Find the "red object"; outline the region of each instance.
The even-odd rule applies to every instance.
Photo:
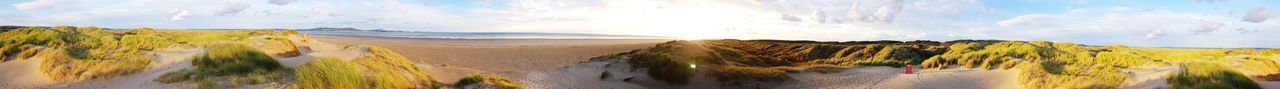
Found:
[[[908,74],[912,74],[912,69],[914,69],[910,66],[912,65],[906,65],[906,66],[905,70],[906,69],[905,73]]]

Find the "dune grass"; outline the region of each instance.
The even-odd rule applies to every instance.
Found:
[[[476,74],[478,75],[473,75],[465,77],[461,79],[456,83],[455,88],[460,89],[525,89],[520,85],[516,84],[505,78],[500,76],[488,74]]]
[[[349,48],[355,48],[366,49],[368,53],[349,61],[344,61],[332,58],[322,58],[319,60],[313,61],[297,68],[295,71],[298,81],[309,81],[307,82],[300,82],[297,86],[304,89],[323,88],[350,89],[377,88],[375,89],[400,89],[437,88],[441,87],[438,82],[433,81],[429,75],[420,69],[406,58],[385,48],[369,46],[350,46]]]
[[[351,61],[361,66],[365,69],[365,73],[369,73],[370,76],[374,76],[371,81],[375,84],[373,88],[420,88],[439,87],[432,85],[435,83],[428,74],[420,69],[405,57],[388,49],[372,46],[368,46],[368,53],[361,57]]]
[[[358,65],[344,62],[344,61],[333,58],[321,58],[300,66],[295,69],[295,76],[298,82],[296,86],[302,89],[362,89],[367,88],[366,80],[363,72],[359,69]]]
[[[898,67],[921,62],[930,56],[941,53],[946,50],[941,48],[940,43],[920,42],[923,44],[907,44],[903,42],[884,41],[883,44],[871,44],[876,42],[819,43],[780,41],[753,41],[731,40],[705,40],[701,41],[673,41],[659,44],[652,48],[634,51],[618,55],[631,57],[627,61],[631,66],[633,70],[638,69],[647,70],[646,74],[655,79],[669,84],[680,85],[686,84],[694,75],[707,75],[721,81],[749,80],[754,81],[773,81],[790,80],[788,71],[805,72],[803,71],[830,72],[830,67],[873,66],[893,66]],[[700,70],[706,70],[706,72],[697,72]],[[696,64],[697,68],[691,67]]]
[[[1172,88],[1183,89],[1261,89],[1261,87],[1246,76],[1226,66],[1219,63],[1203,62],[1194,62],[1190,63],[1186,63],[1181,66],[1182,71],[1171,74],[1167,79]]]
[[[689,65],[696,65],[686,62],[690,59],[685,59],[678,56],[673,56],[669,54],[655,53],[648,53],[642,54],[634,55],[632,59],[628,60],[628,63],[633,64],[632,69],[638,69],[643,68],[647,69],[647,74],[656,80],[664,81],[670,84],[674,84],[679,85],[687,84],[689,80],[694,74],[694,68],[690,68]]]
[[[784,71],[779,69],[763,68],[748,67],[734,66],[725,66],[710,70],[712,74],[708,74],[717,80],[722,81],[726,81],[742,79],[749,79],[757,81],[780,81],[789,80],[792,78]]]
[[[132,45],[120,45],[120,35],[112,31],[94,27],[80,27],[60,26],[58,27],[25,27],[13,29],[8,29],[0,35],[4,39],[0,39],[0,57],[7,60],[16,59],[26,59],[36,57],[46,60],[41,62],[41,71],[55,80],[62,81],[75,81],[108,77],[127,74],[145,69],[150,62],[151,58],[142,56],[143,50],[138,49]]]
[[[128,45],[136,48],[142,50],[153,50],[166,48],[170,47],[174,44],[176,44],[176,43],[162,37],[151,35],[126,35],[120,38],[121,42],[120,44],[123,45]]]
[[[279,63],[268,55],[252,47],[243,44],[226,43],[222,44],[218,44],[207,46],[205,54],[199,55],[193,58],[192,63],[197,70],[208,71],[213,74],[219,76],[223,75],[247,73],[262,71],[270,71],[284,69]]]
[[[205,54],[194,56],[192,60],[192,65],[196,68],[169,72],[161,75],[153,81],[168,83],[178,82],[190,80],[211,81],[210,79],[223,79],[231,82],[230,85],[249,84],[257,84],[282,79],[284,74],[290,70],[283,67],[279,63],[269,56],[259,51],[255,48],[241,44],[231,43],[224,43],[207,46]]]

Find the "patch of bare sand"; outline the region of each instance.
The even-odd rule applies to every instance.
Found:
[[[0,63],[0,87],[15,89],[40,88],[49,85],[56,84],[57,82],[50,80],[47,75],[42,74],[39,70],[39,66],[42,60],[44,59],[36,59],[32,59],[11,61]]]
[[[1009,70],[985,70],[963,69],[918,69],[915,74],[903,74],[904,69],[880,66],[872,66],[870,67],[862,67],[850,68],[838,73],[792,73],[792,77],[796,79],[796,81],[778,86],[773,88],[780,89],[1019,89],[1019,85],[1016,81],[1016,72]]]
[[[537,71],[518,76],[509,77],[515,80],[515,82],[523,84],[528,88],[539,89],[639,89],[656,88],[652,86],[647,87],[627,81],[623,81],[628,78],[635,78],[631,82],[637,82],[651,80],[642,71],[638,73],[631,73],[629,65],[624,64],[614,65],[610,65],[609,62],[594,61],[590,62],[586,62],[568,66],[554,70],[546,71]],[[610,72],[610,76],[602,78],[602,73],[607,71]]]
[[[555,39],[438,39],[404,38],[370,37],[344,36],[310,35],[312,39],[318,42],[327,42],[332,44],[327,46],[335,46],[340,48],[346,45],[369,45],[383,47],[405,56],[429,72],[436,81],[452,83],[465,76],[478,73],[489,73],[511,77],[534,75],[540,75],[533,72],[557,71],[558,68],[571,65],[598,56],[625,52],[637,49],[651,47],[659,43],[670,40],[625,40],[603,39],[567,39],[563,40]],[[336,50],[320,45],[312,45],[317,54],[332,55],[342,53],[325,53],[321,50]]]
[[[1126,74],[1131,78],[1126,80],[1123,88],[1128,89],[1149,89],[1168,88],[1169,86],[1166,79],[1170,74],[1180,71],[1182,71],[1178,68],[1171,66],[1161,66],[1150,65],[1146,66],[1141,66],[1129,69],[1124,70],[1121,72]]]

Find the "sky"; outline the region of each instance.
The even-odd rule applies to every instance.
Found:
[[[112,28],[205,29],[253,29],[276,28],[295,29],[325,27],[350,27],[366,29],[442,32],[548,32],[662,36],[692,39],[764,39],[842,41],[889,40],[929,40],[944,41],[962,39],[988,39],[1069,42],[1091,45],[1123,45],[1143,47],[1217,47],[1280,48],[1280,23],[1277,13],[1280,9],[1280,0],[871,0],[2,0],[0,10],[0,25],[47,26],[91,26]]]

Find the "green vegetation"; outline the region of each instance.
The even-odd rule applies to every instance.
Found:
[[[145,69],[146,65],[150,63],[151,58],[142,56],[142,51],[131,45],[120,45],[120,35],[114,32],[94,27],[80,27],[60,26],[51,28],[45,27],[26,27],[10,29],[6,29],[0,36],[5,38],[0,39],[0,58],[6,60],[37,59],[44,59],[41,63],[41,71],[55,80],[62,81],[76,81],[121,75],[127,74]]]
[[[66,81],[75,81],[128,74],[145,69],[152,59],[144,54],[150,54],[152,50],[156,50],[173,47],[202,47],[217,43],[236,43],[273,45],[270,48],[282,48],[287,50],[280,51],[287,56],[296,55],[296,48],[283,46],[294,46],[291,41],[280,41],[284,39],[265,39],[269,38],[286,38],[299,35],[295,32],[279,32],[267,30],[250,31],[246,30],[238,31],[181,31],[171,30],[159,31],[148,28],[143,28],[124,30],[110,30],[93,27],[81,27],[60,26],[56,27],[8,27],[1,29],[0,38],[0,58],[6,61],[10,60],[33,59],[45,59],[41,64],[41,71],[55,80]],[[294,49],[295,52],[291,53],[287,49]]]
[[[1181,66],[1182,71],[1172,74],[1167,78],[1169,83],[1173,88],[1182,89],[1262,89],[1259,85],[1251,80],[1247,77],[1231,68],[1218,63],[1202,62],[1194,62],[1190,63],[1186,63]]]
[[[791,78],[785,71],[776,69],[760,68],[747,67],[733,66],[727,66],[711,70],[714,74],[710,74],[716,79],[722,81],[726,81],[738,79],[753,79],[759,81],[777,81],[790,80]]]
[[[479,74],[477,75],[472,75],[461,79],[456,83],[455,87],[459,89],[525,89],[522,86],[511,82],[511,81],[503,77],[498,76],[489,74]]]
[[[165,83],[179,82],[193,79],[208,82],[212,79],[230,81],[230,85],[247,84],[258,84],[283,79],[283,75],[289,70],[280,65],[276,60],[254,48],[242,44],[232,43],[225,43],[221,44],[216,44],[208,46],[204,54],[193,57],[192,62],[193,69],[185,69],[166,73],[155,79],[154,81]],[[201,84],[200,88],[209,87],[222,87],[219,85],[215,85]]]
[[[137,47],[137,49],[146,50],[152,50],[166,48],[171,47],[175,43],[166,39],[162,37],[151,35],[126,35],[119,39],[121,39],[121,44],[124,45],[128,45]]]
[[[647,69],[650,77],[673,84],[685,84],[692,75],[706,75],[721,81],[728,81],[752,79],[758,81],[787,80],[787,72],[819,72],[826,73],[854,66],[902,66],[910,64],[916,64],[923,68],[961,68],[1019,70],[1018,81],[1025,88],[1039,89],[1052,88],[1121,88],[1130,76],[1123,73],[1127,71],[1143,71],[1179,63],[1203,61],[1209,61],[1215,64],[1226,64],[1241,65],[1237,67],[1225,67],[1225,69],[1240,70],[1234,75],[1247,75],[1267,79],[1280,74],[1280,64],[1272,60],[1280,56],[1280,49],[1188,49],[1166,48],[1132,48],[1124,46],[1089,46],[1071,43],[1058,43],[1043,41],[1003,41],[961,40],[949,42],[912,41],[908,42],[886,41],[852,42],[826,42],[759,40],[744,41],[740,40],[703,40],[699,41],[675,41],[664,43],[648,49],[643,49],[610,56],[626,56],[631,58],[626,61],[632,65],[633,69]],[[699,68],[688,68],[684,65],[697,65]],[[1224,76],[1231,74],[1211,74]]]
[[[629,63],[633,64],[632,69],[647,68],[647,74],[655,79],[660,81],[664,81],[673,84],[686,84],[693,75],[694,77],[694,72],[693,68],[689,68],[689,65],[693,65],[684,61],[688,61],[688,59],[683,59],[667,54],[639,54],[634,56],[633,60],[628,60],[628,64]]]
[[[354,46],[349,48],[367,49],[369,52],[361,57],[353,59],[348,62],[331,58],[322,58],[299,67],[295,70],[298,81],[297,87],[307,89],[320,88],[353,89],[367,88],[388,89],[423,88],[432,88],[439,87],[437,83],[431,80],[431,77],[414,65],[406,58],[385,48],[366,46]]]
[[[276,60],[252,47],[246,45],[230,43],[218,44],[208,46],[205,54],[199,55],[193,58],[192,63],[197,70],[204,71],[210,71],[212,74],[220,76],[222,75],[237,74],[256,72],[277,70],[284,69]]]
[[[365,78],[357,65],[349,63],[333,58],[321,58],[308,63],[307,63],[295,69],[295,76],[298,82],[296,87],[304,89],[320,89],[324,88],[339,89],[360,89],[365,88],[366,79]]]
[[[652,48],[623,53],[615,56],[628,56],[632,58],[626,61],[633,65],[631,69],[647,69],[647,74],[657,80],[666,82],[670,84],[681,85],[686,84],[692,76],[701,74],[710,76],[722,81],[748,80],[763,81],[776,81],[791,80],[786,71],[807,71],[832,72],[827,69],[857,66],[903,66],[924,61],[928,57],[945,51],[939,42],[909,42],[919,44],[908,44],[908,42],[896,42],[888,41],[832,43],[776,41],[710,40],[704,41],[674,41],[660,44]],[[695,72],[699,70],[706,70],[710,72]]]

